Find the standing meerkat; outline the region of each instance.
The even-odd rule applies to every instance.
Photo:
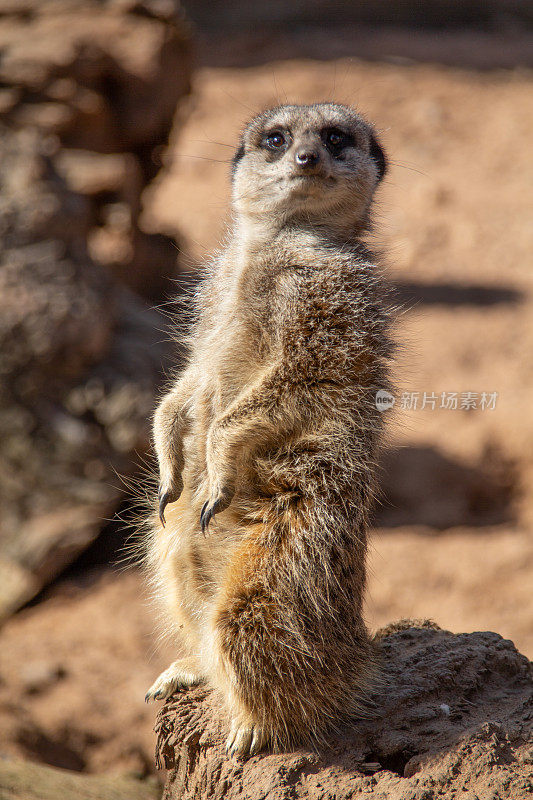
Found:
[[[253,754],[269,743],[277,749],[296,741],[319,739],[340,719],[361,712],[376,670],[374,651],[362,617],[367,528],[382,421],[375,392],[389,389],[389,365],[392,351],[385,293],[373,256],[363,242],[374,192],[386,169],[385,158],[372,127],[348,106],[325,103],[307,106],[285,105],[259,114],[246,126],[233,161],[233,226],[225,249],[217,256],[195,295],[197,320],[190,335],[188,365],[158,407],[154,421],[154,440],[160,468],[159,523],[155,514],[147,561],[171,628],[178,635],[187,654],[164,671],[147,693],[147,699],[164,699],[180,688],[205,681],[220,691],[232,721],[227,748],[232,754]]]

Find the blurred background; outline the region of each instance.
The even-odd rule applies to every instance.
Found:
[[[494,630],[533,655],[533,498],[533,337],[532,252],[533,8],[527,0],[367,0],[261,1],[243,0],[0,0],[0,619],[0,754],[80,772],[152,776],[155,709],[142,704],[146,688],[175,655],[172,648],[157,645],[155,619],[138,569],[123,560],[135,498],[153,490],[144,476],[151,463],[150,418],[166,376],[180,359],[169,333],[175,298],[195,280],[196,267],[220,241],[228,214],[229,162],[242,124],[257,111],[277,103],[334,100],[352,104],[375,124],[390,161],[390,171],[378,193],[373,244],[383,250],[385,268],[403,310],[398,321],[398,392],[382,466],[382,496],[372,532],[367,617],[372,629],[402,616],[431,617],[450,631]],[[148,782],[142,790],[155,797],[158,788]]]

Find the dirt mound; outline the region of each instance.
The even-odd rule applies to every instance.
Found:
[[[523,799],[531,793],[532,696],[531,665],[510,642],[491,632],[454,635],[423,622],[423,627],[410,627],[409,621],[392,626],[381,633],[384,675],[384,686],[375,694],[376,718],[357,722],[332,739],[330,748],[314,752],[303,749],[285,754],[265,754],[243,761],[227,758],[224,751],[224,725],[215,693],[201,687],[168,700],[158,720],[158,759],[171,769],[164,796],[168,800],[198,797],[259,798],[263,800],[349,798],[370,792],[378,800],[426,800],[468,791],[468,797]]]

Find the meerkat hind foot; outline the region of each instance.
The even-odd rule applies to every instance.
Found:
[[[201,683],[204,679],[198,675],[194,667],[189,659],[184,658],[174,662],[164,671],[159,676],[150,688],[145,696],[145,702],[167,699],[179,689],[184,689]]]
[[[229,755],[242,756],[252,756],[260,752],[266,746],[268,739],[262,727],[256,724],[241,724],[233,721],[231,728],[226,744],[226,751]]]

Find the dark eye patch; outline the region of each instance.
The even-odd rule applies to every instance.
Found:
[[[336,127],[326,127],[321,132],[321,138],[325,146],[334,157],[339,156],[346,147],[355,146],[355,137],[350,133]]]
[[[387,170],[387,160],[383,150],[376,137],[372,134],[370,144],[370,154],[376,164],[378,172],[378,181],[381,181]]]
[[[284,151],[289,145],[291,140],[288,132],[282,129],[274,129],[265,133],[260,144],[267,149],[276,152]]]
[[[232,159],[231,166],[231,173],[232,179],[235,174],[239,161],[244,157],[245,153],[245,149],[243,141],[241,139],[239,146]]]

